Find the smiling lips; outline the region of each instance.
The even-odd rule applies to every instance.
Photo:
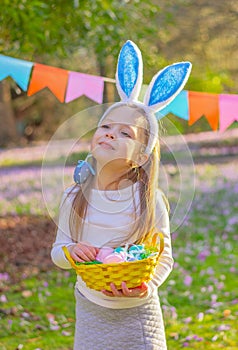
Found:
[[[114,149],[111,145],[110,143],[103,141],[98,144],[105,149],[109,149],[113,150]]]

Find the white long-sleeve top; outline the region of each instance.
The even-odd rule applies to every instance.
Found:
[[[133,186],[127,187],[117,191],[103,191],[92,189],[90,195],[87,213],[83,227],[82,237],[82,241],[86,241],[96,247],[109,246],[108,241],[116,239],[123,239],[132,227],[134,218],[133,213],[134,213],[133,192],[136,204],[138,204],[139,196],[138,184],[134,184]],[[166,280],[172,269],[173,263],[168,213],[160,190],[157,190],[156,197],[156,230],[163,233],[164,237],[164,249],[159,260],[154,277],[148,284],[149,286],[147,295],[143,298],[131,297],[110,297],[105,295],[101,292],[88,288],[79,275],[77,277],[76,288],[87,298],[98,305],[114,309],[129,308],[141,305],[145,303],[152,293],[157,293],[157,288]],[[64,192],[61,203],[57,234],[51,253],[52,261],[59,267],[65,269],[70,269],[71,265],[65,256],[62,247],[66,246],[68,247],[74,243],[71,237],[69,223],[70,212],[74,193],[69,194],[71,188]],[[133,243],[137,237],[132,237],[131,242],[127,243]]]

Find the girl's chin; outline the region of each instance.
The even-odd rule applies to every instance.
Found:
[[[122,160],[120,159],[114,159],[109,157],[106,159],[103,157],[98,156],[96,157],[95,157],[97,164],[97,168],[100,169],[109,170],[109,169],[114,171],[115,173],[115,175],[117,175],[123,171],[123,169],[127,172],[129,169],[130,168],[126,162],[122,162]]]

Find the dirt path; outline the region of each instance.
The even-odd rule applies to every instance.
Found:
[[[46,271],[51,268],[53,265],[50,258],[50,250],[54,239],[55,229],[55,224],[49,219],[45,217],[31,216],[9,216],[0,218],[0,275],[3,280],[9,278],[12,283],[16,282],[20,280],[22,276],[26,277],[32,274],[36,274],[40,271]]]

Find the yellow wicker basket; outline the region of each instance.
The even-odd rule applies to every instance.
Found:
[[[126,281],[128,288],[133,288],[138,286],[142,284],[142,282],[147,282],[151,280],[153,276],[156,266],[158,263],[161,254],[164,248],[164,241],[162,233],[157,233],[153,236],[152,243],[149,247],[156,247],[155,255],[153,255],[145,259],[135,261],[118,263],[100,264],[92,264],[88,265],[84,264],[77,265],[73,259],[72,259],[68,250],[64,245],[63,250],[65,255],[78,275],[79,275],[89,288],[93,289],[98,291],[105,290],[111,291],[110,283],[114,283],[117,288],[121,290],[121,283]],[[161,238],[159,244],[157,242],[157,237]]]

